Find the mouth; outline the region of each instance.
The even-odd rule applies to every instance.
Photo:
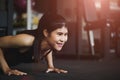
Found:
[[[62,43],[57,43],[57,46],[61,48],[62,48],[64,44]]]

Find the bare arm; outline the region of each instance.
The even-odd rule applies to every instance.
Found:
[[[54,67],[53,62],[52,51],[45,57],[47,58],[48,68],[53,68]]]
[[[28,74],[21,71],[17,70],[12,70],[8,65],[5,59],[1,48],[0,49],[0,66],[2,69],[4,73],[4,74],[11,75],[26,75]]]
[[[68,71],[61,69],[55,68],[53,62],[52,51],[45,57],[47,58],[48,68],[46,72],[47,73],[52,72],[63,73],[67,73]]]
[[[20,47],[31,46],[33,42],[34,39],[35,38],[30,35],[24,34],[19,34],[21,35],[11,36],[0,37],[0,66],[5,74],[12,75],[12,74],[15,75],[25,75],[27,74],[18,70],[14,70],[10,69],[10,68],[7,63],[4,57],[4,54],[1,48],[5,48]]]
[[[0,48],[5,48],[14,47],[18,47],[31,46],[33,43],[34,37],[30,35],[24,34],[18,34],[20,35],[10,36],[0,37]]]
[[[5,59],[1,48],[0,50],[0,65],[4,73],[8,70],[10,69]]]

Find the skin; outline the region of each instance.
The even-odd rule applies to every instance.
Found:
[[[4,73],[8,75],[27,75],[27,73],[17,70],[11,69],[7,63],[4,57],[4,53],[3,53],[1,48],[11,48],[11,47],[15,48],[19,48],[21,52],[21,53],[27,50],[29,48],[26,48],[32,46],[34,39],[35,39],[34,36],[26,34],[18,34],[20,35],[10,36],[0,37],[0,65]],[[49,50],[54,48],[55,50],[60,51],[67,40],[68,38],[68,32],[67,28],[63,26],[62,28],[59,28],[55,30],[50,33],[47,33],[49,32],[45,29],[44,28],[43,33],[45,37],[41,44],[42,49],[47,49],[44,53],[44,54],[48,52]],[[48,64],[48,69],[47,67],[46,73],[52,72],[53,71],[59,73],[67,73],[68,71],[61,69],[59,69],[54,67],[52,53],[54,51],[52,51],[46,56],[46,60]]]

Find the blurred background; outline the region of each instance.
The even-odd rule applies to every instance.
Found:
[[[61,52],[60,51],[61,54],[55,55],[61,58],[74,58],[76,59],[83,58],[100,59],[108,55],[114,55],[119,58],[120,54],[120,49],[119,51],[120,43],[120,33],[119,35],[120,29],[119,30],[120,23],[120,19],[119,21],[120,15],[120,0],[0,0],[0,36],[13,35],[15,35],[21,31],[25,30],[29,30],[36,29],[38,24],[38,22],[42,15],[47,12],[55,12],[62,15],[68,21],[69,29],[69,39],[67,43]]]

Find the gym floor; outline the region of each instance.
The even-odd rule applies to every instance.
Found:
[[[23,63],[13,67],[13,68],[18,69],[22,71],[26,72],[29,74],[26,76],[8,76],[3,74],[1,70],[0,76],[0,80],[120,80],[120,58],[117,57],[113,55],[111,56],[106,56],[102,59],[98,60],[82,59],[55,59],[55,61],[54,62],[56,67],[68,70],[69,72],[68,74],[64,74],[50,73],[45,73],[46,68],[46,64],[44,62],[36,64],[37,63]]]

